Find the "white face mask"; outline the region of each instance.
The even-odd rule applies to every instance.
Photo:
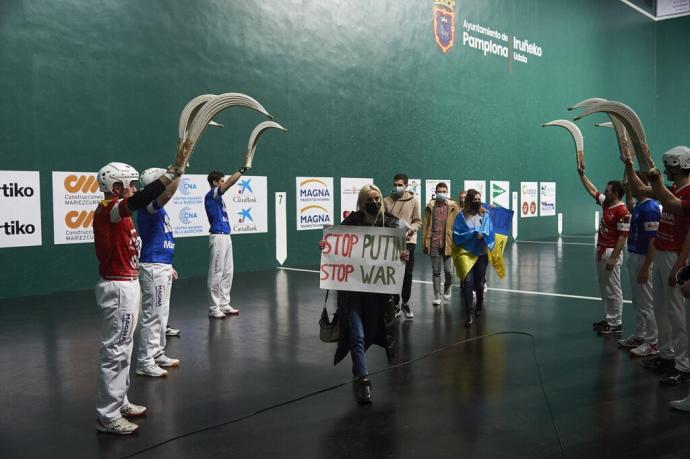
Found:
[[[436,200],[439,201],[445,201],[448,197],[447,193],[436,193]]]
[[[404,191],[405,187],[403,186],[394,186],[393,189],[393,193],[397,195],[401,195]]]

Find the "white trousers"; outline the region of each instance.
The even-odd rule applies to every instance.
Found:
[[[165,327],[168,321],[173,268],[171,264],[155,263],[141,263],[140,268],[140,273],[139,277],[142,295],[142,307],[141,318],[138,329],[138,335],[136,355],[137,359],[137,367],[142,368],[154,365],[156,356],[163,353],[166,343]]]
[[[230,304],[230,295],[233,277],[233,258],[232,243],[230,235],[222,234],[211,234],[209,238],[210,258],[207,282],[209,302],[209,310],[214,311],[219,310],[219,308]]]
[[[95,289],[96,298],[103,315],[97,379],[97,415],[99,420],[104,423],[112,421],[121,417],[120,408],[128,403],[127,394],[130,382],[129,375],[129,370],[133,345],[133,334],[136,327],[141,301],[140,287],[138,280],[126,281],[114,281],[100,280]]]
[[[640,269],[643,265],[646,257],[645,255],[629,252],[627,263],[632,295],[632,306],[635,313],[635,326],[633,334],[635,336],[644,339],[645,343],[651,344],[657,342],[657,327],[654,315],[653,291],[652,282],[653,275],[650,274],[646,283],[640,284],[637,280]]]
[[[688,345],[684,301],[681,290],[678,286],[671,287],[668,282],[668,277],[677,258],[677,252],[663,251],[656,250],[654,258],[653,271],[653,289],[654,311],[658,329],[658,338],[661,357],[668,359],[675,358],[676,368],[685,372],[690,371],[690,363],[688,359]]]
[[[610,257],[614,249],[612,248],[606,248],[600,260],[596,260],[596,251],[595,254],[596,268],[599,288],[604,310],[605,319],[608,325],[613,326],[621,325],[622,321],[623,303],[623,298],[621,285],[620,272],[623,259],[623,254],[620,255],[614,268],[610,271],[606,270],[606,264]]]

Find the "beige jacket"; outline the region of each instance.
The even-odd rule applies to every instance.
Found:
[[[418,200],[414,196],[414,194],[407,191],[406,190],[400,198],[395,199],[391,196],[386,196],[384,199],[385,210],[399,219],[405,220],[414,232],[412,235],[407,237],[407,243],[416,244],[417,238],[417,231],[421,228],[422,222],[420,215],[420,208]]]
[[[452,253],[452,240],[454,221],[459,212],[458,204],[452,200],[447,200],[448,209],[445,227],[445,241],[444,252],[446,256],[450,256]],[[431,200],[426,206],[425,213],[423,220],[423,250],[425,254],[429,254],[432,234],[431,232],[433,209],[436,202],[435,200]]]

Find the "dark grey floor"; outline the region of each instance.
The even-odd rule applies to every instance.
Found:
[[[168,355],[181,358],[182,365],[163,380],[133,376],[129,399],[149,406],[149,416],[139,421],[141,431],[128,439],[95,433],[95,376],[100,317],[91,291],[0,301],[0,457],[123,457],[165,441],[349,379],[349,358],[336,367],[331,365],[334,346],[319,342],[317,322],[323,300],[316,273],[278,270],[236,275],[232,303],[242,311],[239,317],[218,321],[206,318],[204,279],[182,280],[174,286],[171,323],[183,330],[182,337],[169,339]],[[522,335],[498,335],[454,346],[411,364],[373,375],[373,406],[357,407],[347,386],[229,425],[175,440],[137,455],[144,458],[283,457],[473,457],[561,457],[560,450],[539,380],[530,338]],[[491,273],[485,314],[471,331],[462,327],[457,287],[450,304],[433,308],[430,284],[417,282],[413,288],[414,320],[399,322],[400,361],[413,358],[467,338],[503,331],[519,331],[535,334],[536,353],[567,457],[690,457],[690,415],[668,410],[667,401],[686,396],[690,387],[664,387],[635,360],[616,347],[615,338],[596,336],[590,325],[602,315],[599,301],[494,290],[506,289],[598,297],[589,238],[563,238],[563,244],[523,242],[507,247],[508,277],[501,282]],[[383,349],[373,347],[367,355],[370,372],[387,367]],[[417,280],[431,281],[428,258],[418,253]],[[625,325],[631,326],[630,304],[626,304]]]

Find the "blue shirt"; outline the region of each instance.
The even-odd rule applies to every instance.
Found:
[[[215,187],[206,194],[204,200],[206,213],[210,224],[210,234],[230,234],[230,226],[225,204],[222,198],[222,193],[219,187]]]
[[[140,256],[140,262],[147,263],[157,263],[172,264],[175,244],[172,227],[169,217],[165,209],[159,207],[155,200],[144,209],[144,210],[137,212],[137,221],[139,229],[139,233],[142,240],[142,246]]]
[[[657,230],[659,226],[659,222],[661,215],[660,207],[657,201],[651,199],[647,199],[636,204],[633,209],[629,232],[627,242],[629,252],[644,255],[647,253],[650,239],[656,237]]]

